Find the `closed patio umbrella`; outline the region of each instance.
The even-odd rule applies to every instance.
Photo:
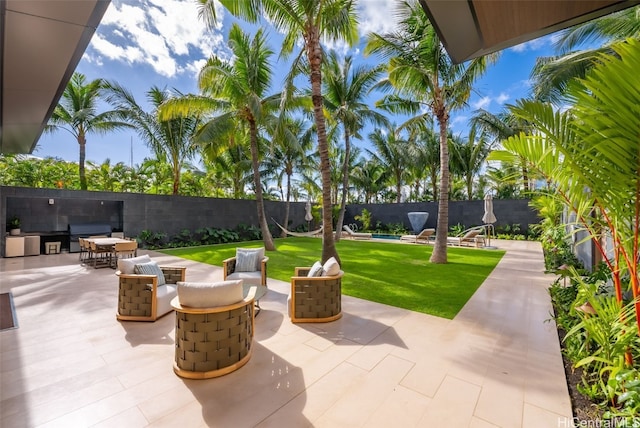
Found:
[[[305,211],[305,219],[308,223],[308,232],[310,229],[310,223],[313,218],[311,211],[311,202],[309,201],[306,202]]]
[[[483,224],[491,226],[487,228],[488,232],[488,244],[487,248],[494,248],[490,247],[490,243],[491,231],[493,229],[493,225],[497,220],[493,211],[493,205],[492,196],[490,193],[486,193],[484,200],[484,214],[482,218]]]

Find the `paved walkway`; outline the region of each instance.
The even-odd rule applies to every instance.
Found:
[[[0,332],[0,427],[206,427],[475,427],[570,427],[571,410],[554,323],[547,321],[551,308],[546,288],[554,278],[544,275],[539,243],[497,241],[497,246],[509,252],[453,321],[344,296],[342,320],[326,324],[291,324],[285,313],[289,283],[269,279],[270,293],[261,301],[262,311],[256,322],[255,352],[245,367],[224,377],[202,381],[181,379],[172,372],[174,345],[174,317],[170,314],[153,323],[116,322],[117,282],[112,269],[85,268],[78,263],[76,253],[0,260],[0,292],[13,292],[20,328]],[[187,265],[187,280],[219,280],[222,269],[155,253],[151,255],[163,264]]]

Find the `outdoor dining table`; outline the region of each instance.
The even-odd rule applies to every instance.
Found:
[[[113,247],[118,243],[126,243],[131,241],[121,238],[104,237],[106,238],[85,238],[85,241],[96,244],[95,245],[98,253],[104,253],[108,259],[108,263],[100,266],[101,267],[110,267],[115,268],[115,261],[111,259],[113,259]],[[98,268],[97,261],[94,254],[94,268]]]

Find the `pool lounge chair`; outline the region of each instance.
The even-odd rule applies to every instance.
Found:
[[[416,243],[427,243],[431,242],[431,236],[435,233],[435,229],[431,228],[423,229],[419,234],[415,235],[402,235],[400,238],[401,241],[406,241]]]
[[[346,231],[349,238],[356,239],[371,239],[373,234],[369,233],[364,233],[354,232],[349,226],[345,225],[343,227],[344,231]]]
[[[476,246],[482,246],[484,243],[484,239],[478,239],[484,232],[484,227],[482,226],[472,228],[468,229],[460,235],[456,237],[447,237],[447,245],[462,246],[467,246],[472,244]]]

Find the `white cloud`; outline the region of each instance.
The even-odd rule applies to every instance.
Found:
[[[216,29],[207,29],[202,21],[198,18],[197,3],[191,0],[113,0],[106,13],[92,41],[90,50],[87,54],[87,59],[95,63],[102,63],[104,58],[133,65],[147,64],[159,75],[171,77],[184,73],[193,73],[193,66],[216,51],[226,52],[219,24]],[[216,4],[218,22],[222,21],[224,11]]]
[[[521,53],[533,51],[538,51],[543,49],[551,45],[552,41],[555,36],[544,36],[520,44],[512,47],[509,49],[517,53]]]
[[[484,96],[474,103],[473,104],[473,108],[476,109],[485,109],[491,104],[492,100],[489,96]]]
[[[396,29],[398,20],[397,15],[397,9],[398,3],[394,1],[382,0],[363,0],[358,3],[359,31],[361,35],[365,35],[371,32],[382,33],[390,32]]]
[[[510,96],[508,94],[504,93],[500,93],[496,99],[495,98],[496,103],[501,105],[503,104],[510,99]]]

